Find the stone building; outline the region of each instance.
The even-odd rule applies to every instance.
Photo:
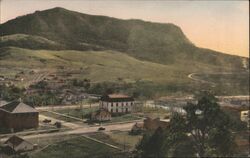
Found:
[[[18,101],[14,101],[6,104],[0,107],[0,125],[8,129],[19,130],[33,128],[37,128],[39,120],[38,121],[39,115],[38,111],[34,108],[30,106],[25,104],[20,100]]]

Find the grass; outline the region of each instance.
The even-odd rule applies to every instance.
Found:
[[[173,72],[176,70],[175,66],[170,66],[144,61],[139,60],[119,52],[111,51],[59,51],[37,50],[36,51],[25,49],[11,47],[5,51],[4,60],[2,60],[0,65],[6,67],[10,66],[15,67],[29,68],[34,67],[42,69],[51,69],[55,68],[59,66],[70,67],[69,71],[74,69],[78,70],[81,66],[83,69],[83,73],[78,75],[78,77],[83,77],[91,79],[91,81],[104,81],[117,80],[118,77],[130,80],[140,80],[140,79],[160,82],[169,80],[170,81],[174,79],[178,72]],[[30,61],[28,63],[22,61],[26,61]],[[73,55],[67,55],[69,54],[75,54]],[[140,73],[142,72],[148,72],[146,73]]]
[[[146,117],[157,118],[155,117],[163,118],[169,115],[169,111],[166,111],[168,110],[162,108],[146,107],[144,106],[141,111],[136,114],[142,117]]]
[[[201,79],[215,84],[215,87],[211,88],[215,91],[222,93],[224,93],[231,90],[232,95],[236,94],[240,94],[242,92],[248,92],[249,90],[249,72],[231,72],[233,73],[228,73],[222,74],[218,73],[206,74],[199,74],[195,75],[195,77]]]
[[[139,117],[133,114],[123,114],[125,115],[117,116],[113,116],[111,120],[112,121],[105,122],[108,123],[122,122],[136,120],[141,119]]]
[[[62,109],[56,110],[54,111],[62,114],[64,114],[75,117],[82,119],[83,119],[85,115],[95,111],[99,108],[97,107],[94,107],[90,108],[85,108],[79,109],[81,108],[69,109]]]
[[[30,142],[34,144],[38,144],[39,149],[44,148],[46,146],[51,144],[55,144],[60,142],[72,139],[77,137],[79,136],[70,135],[66,135],[62,137],[63,136],[60,136],[47,137],[41,138],[34,138],[27,140]]]
[[[130,133],[126,132],[114,131],[116,132],[109,133],[110,138],[116,142],[122,145],[126,145],[124,146],[129,149],[134,149],[135,147],[138,143],[142,137],[143,136],[137,135],[130,135],[128,134]]]
[[[62,114],[64,114],[75,117],[82,119],[88,114],[89,114],[99,109],[98,107],[93,107],[91,108],[85,108],[79,109],[81,108],[69,109],[62,109],[56,110],[54,111]],[[103,124],[108,123],[122,122],[126,121],[130,121],[140,119],[139,117],[133,114],[124,114],[126,115],[114,116],[113,116],[111,120],[106,122],[103,122]],[[58,118],[57,115],[56,117]],[[60,118],[61,120],[61,117]]]
[[[13,47],[9,47],[1,50],[1,58],[0,67],[6,69],[0,69],[0,73],[3,75],[9,75],[9,72],[16,72],[17,68],[26,70],[31,69],[36,69],[45,72],[57,72],[61,71],[58,67],[64,67],[63,72],[67,73],[68,72],[77,71],[79,74],[74,74],[70,77],[80,79],[87,78],[91,80],[92,85],[95,83],[112,82],[117,83],[121,86],[126,83],[133,83],[128,92],[132,94],[133,92],[138,91],[142,95],[148,95],[161,96],[171,94],[177,94],[181,95],[190,94],[201,89],[213,90],[218,95],[238,95],[249,94],[245,81],[249,79],[248,75],[241,75],[242,79],[240,80],[236,77],[232,77],[224,76],[220,78],[225,78],[214,87],[208,84],[204,84],[190,79],[186,76],[191,73],[199,73],[204,72],[208,73],[219,72],[232,72],[232,67],[224,67],[202,63],[195,61],[186,60],[167,65],[140,60],[120,52],[114,51],[81,51],[65,50],[61,51],[41,50],[32,50]],[[128,87],[123,87],[122,90],[127,91]],[[232,76],[236,76],[239,74],[234,72]],[[27,73],[27,80],[31,79]],[[228,80],[224,85],[224,80]],[[118,79],[122,79],[122,81],[118,81]]]
[[[106,145],[102,144],[96,142],[83,137],[78,137],[68,140],[64,141],[51,145],[45,149],[31,156],[31,158],[79,158],[83,158],[89,157],[93,158],[98,157],[102,157],[106,155],[109,155],[113,153],[118,152],[117,150]]]
[[[89,134],[89,136],[96,139],[112,145],[120,147],[122,149],[128,150],[133,149],[142,137],[143,136],[137,135],[129,135],[129,132],[115,131],[114,131],[110,133],[95,133]]]
[[[60,120],[68,122],[79,122],[79,120],[76,120],[72,118],[70,118],[63,116],[59,115],[49,112],[42,111],[44,112],[40,112],[40,114],[50,117]]]
[[[39,131],[43,130],[41,131],[46,130],[50,130],[57,129],[55,126],[51,125],[41,125],[41,123],[38,124],[40,124],[38,128],[25,129],[21,130],[17,130],[14,132],[34,132]],[[12,133],[11,130],[3,127],[0,127],[0,134],[10,134]]]

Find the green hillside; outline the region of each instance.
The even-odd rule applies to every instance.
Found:
[[[74,78],[81,79],[85,78],[90,79],[92,84],[102,84],[112,83],[109,87],[118,87],[118,90],[128,90],[130,94],[138,91],[145,96],[157,96],[176,93],[186,93],[191,94],[202,89],[207,89],[212,90],[218,94],[228,95],[237,94],[249,94],[248,89],[249,81],[249,59],[247,58],[225,54],[211,50],[197,47],[189,41],[180,28],[173,24],[168,24],[147,22],[139,20],[122,20],[110,17],[89,15],[67,10],[62,8],[54,8],[43,11],[36,11],[35,13],[19,17],[0,25],[1,38],[0,45],[0,73],[5,76],[14,76],[23,71],[28,75],[25,79],[28,83],[16,82],[20,86],[25,86],[47,75],[51,72],[65,74],[76,72],[70,79]],[[194,72],[198,78],[208,80],[208,82],[201,82],[187,77]],[[35,70],[42,73],[34,76],[29,75],[30,70]],[[103,88],[99,85],[99,89],[95,92],[100,92]]]
[[[89,78],[93,81],[112,81],[117,80],[118,77],[133,81],[138,80],[145,80],[159,82],[174,81],[176,77],[182,76],[184,80],[188,80],[186,76],[189,72],[188,71],[184,74],[180,74],[180,73],[184,67],[177,67],[173,65],[170,66],[161,64],[154,63],[146,61],[141,61],[137,59],[120,52],[110,51],[78,51],[68,50],[60,51],[38,50],[35,51],[33,50],[11,47],[1,49],[0,55],[1,59],[0,66],[3,67],[8,67],[28,69],[37,68],[35,69],[40,69],[57,70],[58,67],[63,66],[65,67],[65,71],[76,70],[82,69],[82,76]]]
[[[64,72],[65,75],[69,72],[78,72],[70,78],[75,78],[82,79],[86,78],[90,79],[93,84],[106,82],[118,84],[124,84],[128,87],[122,89],[129,92],[127,93],[138,91],[141,93],[149,93],[148,96],[162,95],[178,93],[182,94],[184,93],[191,94],[197,90],[206,89],[214,90],[218,94],[248,94],[248,87],[249,83],[248,78],[248,72],[243,71],[241,72],[236,72],[229,68],[223,68],[215,65],[213,66],[192,61],[182,61],[182,65],[177,63],[169,65],[160,64],[147,61],[142,61],[120,52],[114,51],[84,51],[64,50],[60,51],[44,50],[34,50],[11,47],[0,48],[0,68],[6,68],[4,69],[0,69],[0,74],[8,76],[12,71],[14,76],[18,72],[23,71],[27,73],[34,69],[46,72]],[[220,83],[215,85],[212,84],[205,84],[192,80],[187,76],[191,73],[195,72],[199,74],[205,72],[209,73],[218,72],[223,72],[231,72],[239,77],[228,79],[228,75],[225,76],[218,74],[217,78],[211,77],[211,81]],[[210,81],[209,75],[206,76],[206,80]],[[125,84],[131,84],[129,86]]]
[[[14,35],[10,35],[2,36],[1,38],[0,47],[10,46],[21,47],[26,47],[32,49],[38,49],[36,48],[45,49],[64,49],[64,46],[58,43],[47,39],[43,37],[33,35],[19,34],[12,34]]]
[[[122,20],[109,17],[89,15],[71,11],[61,8],[54,8],[43,11],[36,11],[35,13],[19,17],[0,25],[0,31],[2,35],[7,35],[22,34],[33,35],[53,41],[63,46],[59,49],[78,50],[113,50],[125,53],[138,59],[150,61],[163,64],[173,64],[187,60],[191,60],[195,62],[200,62],[205,64],[218,65],[223,67],[242,68],[242,61],[240,57],[228,55],[206,49],[202,49],[195,46],[188,40],[180,28],[176,25],[167,23],[167,24],[147,22],[139,20]],[[50,46],[46,47],[39,45],[31,45],[26,42],[21,42],[18,44],[14,44],[11,41],[8,46],[15,46],[24,48],[39,49],[51,49]],[[5,43],[0,45],[6,46],[6,42],[2,41]]]

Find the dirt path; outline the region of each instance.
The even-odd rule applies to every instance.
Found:
[[[89,133],[93,132],[97,132],[100,126],[90,126],[86,127],[82,127],[70,130],[71,131],[64,131],[55,133],[51,133],[37,134],[24,136],[21,138],[26,139],[42,138],[58,136],[71,135],[76,135]],[[114,130],[127,131],[131,130],[132,126],[136,123],[135,122],[132,122],[128,123],[124,123],[112,125],[103,125],[101,126],[105,127],[105,131],[112,131]],[[7,138],[4,138],[0,140],[3,142],[7,140]]]
[[[39,114],[39,120],[42,121],[46,119],[49,120],[51,120],[51,123],[54,124],[56,122],[61,122],[63,126],[65,126],[71,129],[76,129],[81,127],[83,127],[79,125],[71,122],[67,122],[59,119],[54,119],[56,118],[46,116],[41,114]]]
[[[194,76],[198,74],[196,73],[192,73],[188,75],[188,78],[193,79],[191,80],[197,81],[201,83],[205,83],[210,84],[214,87],[216,86],[216,83],[204,80],[200,79]]]
[[[90,105],[90,104],[86,104],[82,105],[56,105],[58,106],[51,105],[40,107],[36,107],[37,110],[56,110],[65,109],[69,109],[84,108],[90,108]],[[92,107],[98,107],[99,105],[99,103],[93,103],[95,104],[91,104],[91,106]]]

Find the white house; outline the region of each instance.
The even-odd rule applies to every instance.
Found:
[[[133,110],[134,102],[134,98],[126,95],[118,94],[109,94],[111,95],[106,95],[101,97],[100,102],[100,108],[106,109],[112,114],[118,114],[129,113]]]
[[[243,110],[245,111],[241,111],[241,119],[240,117],[241,121],[246,122],[247,122],[248,128],[250,124],[249,125],[250,120],[249,116],[250,112],[250,110]]]
[[[29,151],[34,149],[34,145],[31,143],[19,137],[14,135],[15,136],[10,137],[4,144],[5,144],[5,146],[9,147],[16,152],[20,152]]]

